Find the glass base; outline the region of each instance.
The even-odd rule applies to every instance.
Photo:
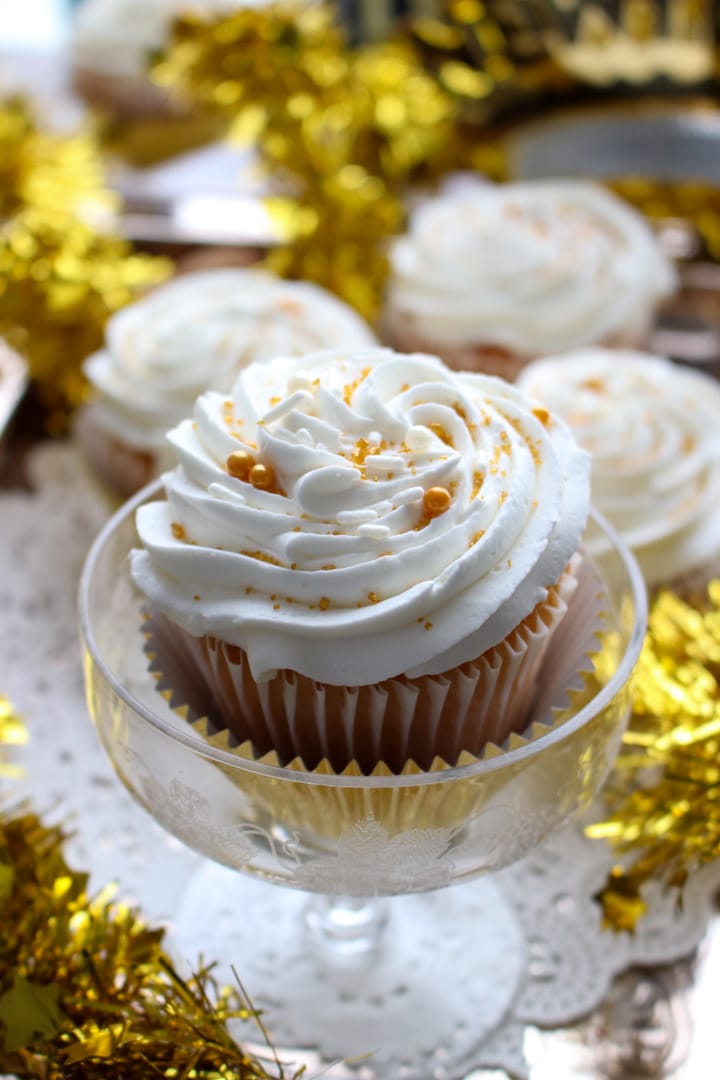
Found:
[[[526,944],[517,916],[498,885],[488,877],[442,890],[369,902],[363,938],[317,932],[318,898],[209,864],[194,877],[183,899],[169,939],[174,953],[192,964],[200,954],[205,961],[222,958],[215,972],[222,982],[235,983],[234,968],[279,1052],[292,1047],[317,1054],[323,1063],[340,1062],[374,1080],[438,1080],[462,1076],[473,1067],[473,1056],[505,1017],[518,989],[525,966]]]

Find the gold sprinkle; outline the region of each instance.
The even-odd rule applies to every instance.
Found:
[[[424,628],[426,631],[431,629],[433,625],[431,621],[426,621],[424,624]]]
[[[601,394],[605,389],[604,381],[598,377],[592,377],[585,380],[580,384],[582,388],[590,390]]]
[[[181,523],[175,522],[171,522],[171,530],[174,537],[179,540],[182,541],[186,540],[186,533],[185,529]]]
[[[539,420],[542,425],[547,427],[551,426],[551,416],[549,411],[543,407],[536,407],[532,409],[533,415]]]
[[[437,486],[427,489],[423,496],[423,506],[426,513],[431,517],[435,517],[447,511],[451,503],[451,493],[444,487]]]
[[[275,603],[273,606],[273,610],[280,610],[280,605],[279,603]]]
[[[453,442],[452,438],[442,425],[438,423],[430,423],[428,426],[429,430],[447,445],[453,446]]]
[[[196,594],[193,597],[194,601],[199,601],[201,600],[201,596]]]
[[[272,565],[280,567],[283,565],[279,560],[272,556],[259,550],[253,551],[244,550],[240,552],[243,556]]]
[[[375,604],[379,602],[380,598],[377,593],[373,592],[368,592],[367,596],[370,603]]]
[[[229,475],[237,479],[247,482],[251,471],[255,465],[255,461],[252,455],[246,450],[239,450],[231,453],[226,460],[226,469]]]
[[[272,488],[275,482],[275,474],[271,467],[262,463],[257,463],[252,466],[249,473],[249,479],[251,484],[255,487],[261,490],[268,490]]]
[[[324,611],[328,609],[330,605],[330,600],[326,597],[321,597],[318,605],[320,609]]]

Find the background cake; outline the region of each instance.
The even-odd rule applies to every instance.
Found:
[[[588,349],[533,362],[521,374],[518,385],[566,419],[592,457],[592,503],[607,517],[636,556],[650,588],[670,583],[682,590],[703,582],[710,574],[720,572],[720,386],[713,378],[660,357],[638,352]]]
[[[165,440],[167,430],[191,412],[196,396],[206,389],[228,390],[242,365],[280,355],[293,356],[324,347],[373,345],[375,339],[371,330],[351,308],[318,286],[302,282],[289,282],[257,269],[231,268],[185,274],[114,315],[107,324],[105,347],[88,359],[85,368],[94,395],[79,417],[77,431],[93,467],[118,494],[131,494],[173,461]]]
[[[540,181],[497,185],[465,178],[450,185],[443,193],[422,203],[411,216],[408,232],[393,244],[383,329],[388,342],[405,351],[423,349],[437,354],[454,368],[486,371],[512,380],[528,359],[591,344],[640,346],[644,343],[659,304],[675,287],[675,270],[661,251],[648,224],[635,210],[602,187],[585,181]]]

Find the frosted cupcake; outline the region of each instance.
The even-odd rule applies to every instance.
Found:
[[[581,444],[592,454],[592,503],[607,517],[636,556],[650,588],[668,584],[686,591],[720,570],[720,387],[714,379],[656,356],[637,352],[588,349],[533,362],[520,375],[519,385],[569,422]]]
[[[227,269],[187,273],[112,316],[107,325],[105,347],[89,358],[84,367],[94,395],[78,420],[78,435],[96,472],[120,495],[129,495],[175,461],[165,441],[166,431],[191,413],[196,397],[206,389],[229,390],[240,367],[278,355],[295,356],[324,347],[371,345],[375,340],[372,331],[352,309],[321,288],[310,283],[286,281],[257,269]]]
[[[492,372],[511,380],[529,359],[592,344],[642,346],[653,322],[658,304],[675,290],[675,270],[661,252],[647,223],[634,209],[603,188],[585,181],[524,182],[504,185],[467,181],[422,204],[411,217],[408,234],[398,239],[391,250],[391,273],[387,293],[384,326],[387,341],[403,351],[425,350],[438,354],[453,368]]]
[[[230,395],[209,392],[198,398],[193,415],[168,435],[180,465],[164,477],[166,499],[142,506],[136,520],[142,548],[132,554],[132,575],[153,613],[158,669],[193,670],[209,713],[239,741],[250,740],[259,754],[274,750],[283,763],[299,757],[310,769],[326,758],[339,771],[354,760],[368,773],[381,761],[398,772],[409,759],[428,769],[437,755],[449,763],[525,728],[540,665],[575,587],[575,558],[589,505],[589,461],[566,426],[501,380],[474,374],[455,374],[434,357],[348,349],[253,365],[241,372]]]

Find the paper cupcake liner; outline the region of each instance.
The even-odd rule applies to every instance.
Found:
[[[146,626],[146,650],[158,689],[182,718],[210,745],[243,759],[298,772],[298,784],[278,784],[266,775],[219,766],[252,802],[256,814],[320,839],[334,841],[370,820],[393,836],[413,830],[459,828],[471,817],[480,813],[505,789],[523,780],[526,759],[493,773],[442,783],[442,774],[452,766],[462,766],[497,757],[535,741],[561,725],[597,691],[598,685],[591,657],[601,651],[606,597],[593,567],[586,559],[574,568],[575,587],[565,615],[550,638],[536,688],[527,728],[510,733],[501,743],[489,741],[475,754],[464,750],[451,762],[438,755],[424,768],[409,759],[395,773],[383,760],[376,763],[369,774],[372,778],[437,774],[438,782],[401,787],[376,785],[349,787],[303,782],[303,775],[357,777],[368,774],[355,759],[337,773],[326,756],[312,768],[300,757],[282,760],[275,749],[262,754],[250,739],[243,741],[206,712],[207,688],[194,670],[186,638],[173,632],[174,628],[161,617],[149,617]]]
[[[385,321],[383,338],[397,351],[407,353],[420,352],[440,357],[447,365],[455,370],[479,372],[500,377],[510,382],[514,382],[521,369],[533,358],[493,344],[471,343],[451,345],[423,335],[417,332],[400,318],[389,315]]]
[[[111,489],[112,493],[123,499],[130,497],[153,478],[156,473],[156,461],[154,453],[130,446],[103,429],[96,421],[93,404],[82,406],[76,416],[74,426],[75,435],[89,466],[101,482]]]
[[[520,353],[508,348],[490,343],[474,342],[453,345],[445,343],[419,333],[399,316],[389,313],[383,320],[383,339],[397,351],[407,353],[420,352],[438,356],[453,370],[478,372],[500,377],[509,382],[514,382],[522,369],[539,355]],[[606,338],[591,344],[608,348],[627,349],[641,349],[648,346],[653,318],[645,317],[634,326],[618,331]]]
[[[259,755],[275,750],[281,765],[299,757],[312,770],[324,759],[338,772],[354,760],[367,775],[380,760],[396,774],[410,761],[427,770],[436,757],[453,764],[463,751],[477,756],[488,742],[499,744],[512,732],[522,731],[527,724],[539,668],[554,630],[561,624],[577,582],[575,566],[567,570],[548,596],[507,638],[475,660],[438,675],[410,679],[402,676],[366,686],[352,687],[325,685],[290,671],[280,671],[269,682],[257,683],[252,676],[247,658],[242,649],[210,637],[196,638],[158,614],[153,620],[154,648],[169,679],[173,678],[164,660],[171,648],[185,653],[184,671],[192,671],[203,688],[192,693],[195,700],[212,700],[211,720],[217,729],[227,728],[239,743],[250,741]]]

